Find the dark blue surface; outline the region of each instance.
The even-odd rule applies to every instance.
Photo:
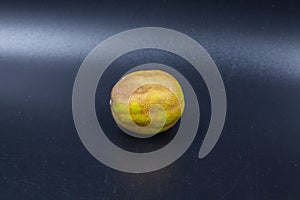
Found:
[[[300,198],[300,94],[300,22],[299,7],[295,1],[250,1],[217,1],[176,3],[171,1],[147,2],[100,1],[58,2],[0,2],[0,199],[58,199],[232,199],[295,200]],[[145,26],[154,26],[170,28],[184,33],[195,39],[208,51],[220,70],[225,84],[228,100],[228,109],[226,122],[220,140],[209,156],[203,159],[198,159],[197,154],[209,122],[208,118],[210,113],[207,90],[201,78],[188,64],[173,55],[157,51],[134,52],[119,59],[113,65],[123,65],[127,69],[134,64],[149,61],[160,61],[178,69],[185,67],[183,73],[193,86],[200,100],[202,119],[197,137],[187,152],[177,161],[170,166],[155,172],[144,174],[126,174],[106,167],[91,156],[80,141],[73,123],[71,104],[72,88],[76,74],[83,60],[96,45],[108,37],[124,30]],[[109,137],[113,142],[126,149],[138,152],[149,151],[159,147],[169,140],[162,135],[146,141],[141,141],[114,131]],[[110,116],[98,114],[103,110],[108,113],[105,103],[110,94],[97,94],[97,110],[100,123],[113,131],[115,127]],[[107,91],[123,75],[112,66],[99,84],[104,84]],[[174,134],[176,127],[169,132]]]

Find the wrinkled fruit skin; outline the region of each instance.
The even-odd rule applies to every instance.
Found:
[[[184,110],[184,97],[181,86],[173,76],[161,70],[141,70],[128,74],[116,83],[111,92],[111,102],[110,100],[111,111],[114,119],[120,128],[139,134],[154,135],[154,133],[162,132],[167,130],[176,124],[176,123],[180,118]],[[156,105],[161,107],[157,112],[152,112]]]

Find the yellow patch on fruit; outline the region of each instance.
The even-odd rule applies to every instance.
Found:
[[[114,119],[120,128],[137,134],[148,135],[153,135],[157,133],[165,131],[174,126],[181,116],[184,110],[184,96],[180,85],[176,79],[172,75],[160,70],[141,70],[128,74],[116,83],[111,92],[111,110]]]

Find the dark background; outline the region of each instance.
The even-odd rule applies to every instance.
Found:
[[[300,6],[294,1],[202,1],[198,2],[186,1],[181,3],[167,1],[55,1],[19,2],[9,1],[0,3],[0,200],[31,199],[214,199],[246,199],[295,200],[300,199],[300,107]],[[116,171],[105,166],[90,155],[79,139],[73,122],[71,105],[72,89],[76,74],[83,60],[97,44],[110,36],[125,30],[146,26],[155,26],[173,29],[186,34],[198,41],[209,53],[218,66],[225,84],[228,100],[228,109],[226,123],[219,141],[211,153],[206,158],[199,160],[197,155],[209,121],[210,105],[206,87],[201,78],[184,60],[168,53],[151,50],[130,53],[117,60],[113,65],[124,66],[124,72],[136,64],[151,61],[165,63],[177,69],[184,67],[185,76],[193,86],[201,103],[201,113],[202,117],[198,134],[193,144],[181,158],[171,165],[158,171],[145,174],[130,174]],[[135,139],[125,135],[115,127],[110,115],[100,115],[102,109],[109,114],[105,99],[109,99],[110,88],[122,75],[122,71],[116,71],[112,65],[98,84],[109,82],[104,88],[106,92],[97,94],[96,101],[99,122],[112,131],[108,137],[116,144],[126,149],[138,152],[149,151],[159,148],[168,142],[176,132],[176,126],[166,134],[146,140]]]

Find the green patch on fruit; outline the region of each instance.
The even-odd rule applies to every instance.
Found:
[[[125,113],[128,109],[127,105],[119,103],[113,103],[112,106],[113,111],[116,113]]]

